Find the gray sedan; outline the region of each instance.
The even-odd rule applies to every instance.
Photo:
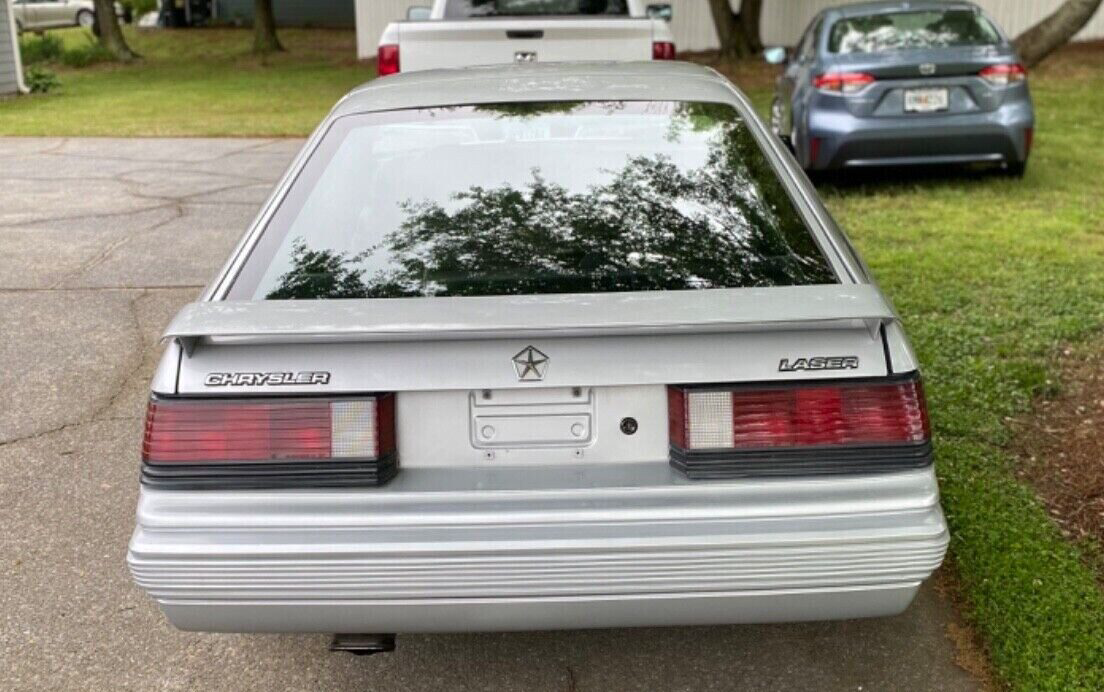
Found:
[[[779,49],[767,50],[768,61],[786,63],[784,74],[779,78],[771,112],[771,125],[776,134],[791,143],[798,161],[809,171],[864,166],[992,162],[1003,166],[1010,174],[1023,175],[1031,149],[1034,130],[1034,114],[1025,71],[1007,37],[976,5],[964,2],[896,1],[852,5],[825,10],[815,17],[792,53]]]
[[[166,329],[167,347],[152,384],[142,448],[141,492],[128,561],[134,577],[179,628],[212,631],[339,633],[333,647],[360,653],[388,650],[396,633],[763,622],[882,616],[901,612],[942,559],[949,540],[933,469],[930,428],[917,362],[896,315],[791,159],[731,83],[710,70],[678,62],[514,66],[410,73],[382,79],[346,95],[319,127],[201,300],[185,307]]]

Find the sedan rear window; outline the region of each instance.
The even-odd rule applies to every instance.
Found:
[[[900,50],[966,46],[996,45],[1002,38],[986,17],[971,9],[949,9],[943,10],[893,12],[845,18],[832,25],[828,48],[831,53],[880,53]]]
[[[711,103],[618,101],[487,104],[354,115],[336,119],[279,206],[229,292],[233,299],[382,298],[678,290],[836,283],[835,275],[745,122],[731,106]]]
[[[627,0],[447,0],[445,11],[445,18],[485,17],[490,16],[529,16],[596,15],[628,15]]]

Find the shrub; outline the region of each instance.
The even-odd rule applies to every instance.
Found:
[[[60,82],[54,73],[41,67],[30,67],[24,70],[24,81],[28,89],[33,93],[46,93],[59,86]]]
[[[82,46],[64,50],[61,55],[61,62],[67,66],[76,68],[85,67],[93,64],[113,60],[113,55],[92,36],[86,35],[87,43]]]
[[[44,34],[37,37],[25,36],[20,38],[20,48],[23,65],[29,65],[58,60],[64,51],[61,39],[52,34]]]

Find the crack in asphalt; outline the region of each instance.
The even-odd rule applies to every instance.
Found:
[[[100,253],[86,261],[76,268],[57,277],[55,281],[48,285],[48,288],[56,288],[71,278],[77,278],[105,262],[116,250],[129,242],[136,236],[153,231],[185,216],[186,212],[182,204],[177,204],[170,207],[174,214],[169,218],[156,222],[147,227],[126,233],[112,242],[108,242],[105,247]]]
[[[95,293],[115,291],[134,292],[126,301],[126,329],[131,335],[124,359],[110,378],[111,385],[91,411],[77,420],[0,441],[0,448],[33,441],[104,421],[141,421],[141,415],[125,416],[111,413],[128,393],[138,378],[144,378],[148,357],[158,341],[145,339],[139,308],[143,301],[158,292],[202,290],[205,286],[199,284],[84,287],[62,285],[77,280],[106,262],[120,249],[135,239],[188,216],[191,207],[231,204],[258,206],[253,203],[204,201],[202,197],[229,191],[274,184],[275,180],[268,180],[256,176],[204,170],[204,166],[226,158],[271,146],[279,140],[262,140],[193,162],[129,158],[120,156],[62,151],[71,141],[67,137],[48,146],[22,155],[132,162],[142,167],[106,176],[50,178],[49,182],[68,180],[111,182],[119,184],[128,198],[155,203],[134,209],[80,214],[68,214],[18,221],[0,222],[0,229],[25,228],[76,220],[121,218],[163,210],[172,211],[169,216],[127,231],[106,243],[92,256],[73,269],[59,274],[47,287],[16,286],[0,287],[0,294],[66,293],[70,292]],[[150,193],[143,189],[142,175],[172,175],[217,176],[230,183],[209,189],[174,195]],[[0,180],[15,179],[11,176],[0,176]],[[23,176],[21,180],[36,180]]]
[[[138,356],[134,364],[125,364],[120,368],[124,373],[116,378],[116,385],[105,402],[97,406],[81,420],[70,422],[45,430],[5,440],[0,441],[0,448],[38,439],[69,430],[100,422],[101,417],[112,408],[126,390],[127,386],[143,365],[148,348],[143,337],[141,326],[135,305],[145,294],[144,292],[127,300],[127,311],[130,317],[129,329],[132,333],[136,344],[127,352],[138,351]]]

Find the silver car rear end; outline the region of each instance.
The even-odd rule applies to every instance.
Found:
[[[441,103],[530,103],[571,84],[564,98],[711,101],[738,110],[838,283],[714,289],[336,300],[224,300],[233,278],[256,249],[276,203],[269,205],[205,301],[186,307],[166,332],[170,343],[153,385],[141,497],[128,561],[136,582],[151,594],[178,628],[209,631],[436,632],[786,621],[891,615],[907,607],[920,583],[940,564],[947,544],[916,361],[895,315],[786,155],[727,81],[697,67],[653,64],[514,68],[397,77],[345,100],[336,113],[425,106],[427,79]],[[326,447],[320,461],[248,456],[266,444]],[[316,137],[273,197],[280,201],[317,146]],[[879,427],[907,432],[891,443],[863,431]]]

